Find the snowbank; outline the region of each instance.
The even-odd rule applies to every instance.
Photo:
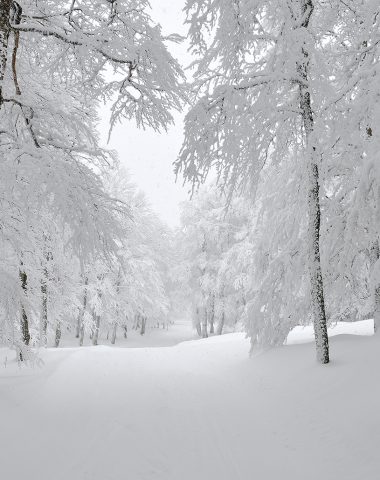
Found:
[[[316,365],[313,344],[287,346],[270,351],[252,359],[248,358],[249,343],[242,334],[231,334],[220,337],[182,343],[174,347],[132,349],[108,347],[49,349],[43,353],[45,365],[42,369],[19,369],[14,361],[0,372],[0,453],[1,479],[10,480],[182,480],[376,480],[380,470],[378,447],[380,443],[380,386],[374,375],[379,363],[380,342],[379,338],[342,335],[331,339],[332,363],[326,366]]]

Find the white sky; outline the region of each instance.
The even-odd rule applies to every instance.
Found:
[[[151,131],[138,130],[132,122],[125,122],[115,127],[108,147],[117,151],[121,162],[128,170],[132,176],[132,180],[145,194],[152,207],[164,222],[173,227],[179,224],[179,202],[188,198],[189,185],[183,187],[180,178],[176,184],[173,170],[173,165],[182,144],[182,115],[176,114],[176,126],[169,129],[168,133],[157,134]],[[163,29],[163,34],[175,33],[186,34],[186,28],[182,25],[184,17],[182,9],[186,0],[151,0],[153,20],[160,23]],[[184,46],[173,45],[171,49],[173,55],[180,60],[181,65],[191,62]],[[107,119],[103,118],[101,124],[102,134],[107,135]]]

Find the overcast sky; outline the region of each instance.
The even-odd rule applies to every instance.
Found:
[[[133,123],[125,121],[122,125],[118,125],[114,130],[108,147],[117,151],[122,164],[126,166],[132,176],[132,180],[144,191],[152,207],[167,224],[172,227],[178,225],[179,219],[179,203],[188,197],[189,186],[183,187],[181,181],[175,182],[175,177],[173,173],[173,162],[176,158],[182,143],[182,115],[176,115],[176,125],[170,129],[167,133],[157,134],[151,131],[142,131],[137,129]],[[152,16],[162,26],[164,35],[171,33],[179,33],[185,36],[186,30],[182,24],[184,17],[182,10],[185,0],[151,0]],[[171,49],[172,53],[180,60],[181,64],[189,62],[189,57],[184,46],[179,47],[174,45]],[[102,133],[106,136],[107,122],[103,117],[102,126]]]

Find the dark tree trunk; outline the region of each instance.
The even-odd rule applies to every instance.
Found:
[[[319,193],[320,185],[319,171],[316,145],[313,138],[314,128],[314,122],[310,91],[308,86],[309,76],[309,54],[304,44],[301,51],[301,60],[297,62],[296,68],[301,80],[299,84],[299,101],[306,141],[308,180],[309,180],[308,205],[309,224],[308,229],[308,251],[312,309],[317,355],[318,361],[324,364],[329,363],[329,346],[325,308],[323,282],[320,255],[320,234],[321,214]],[[301,0],[301,22],[300,27],[308,30],[314,7],[312,0]]]
[[[115,313],[116,317],[115,322],[114,320],[111,336],[111,344],[115,345],[116,340],[117,326],[119,323],[120,310],[119,309],[119,303],[116,304],[116,309]],[[121,269],[119,269],[117,282],[117,286],[116,290],[117,298],[118,299],[120,294],[121,274]]]
[[[0,108],[2,107],[3,101],[3,82],[5,74],[7,62],[8,52],[8,45],[10,33],[11,32],[10,23],[11,5],[12,7],[13,1],[11,0],[1,0],[0,3]]]
[[[76,328],[75,338],[79,338],[80,334],[81,317],[81,311],[78,315],[77,321]]]
[[[146,318],[145,316],[141,316],[141,325],[140,334],[143,335],[145,334],[146,326]]]
[[[48,319],[48,315],[47,288],[47,271],[45,268],[44,273],[44,278],[41,283],[42,304],[41,321],[41,333],[42,337],[40,340],[40,345],[44,345],[46,348],[47,344],[47,331]]]
[[[85,277],[85,281],[84,284],[85,286],[83,300],[83,306],[82,310],[80,314],[80,318],[79,320],[80,326],[79,331],[80,329],[79,336],[79,345],[83,347],[84,337],[84,316],[86,311],[87,303],[87,293],[88,277]]]
[[[60,343],[61,335],[61,329],[59,321],[56,327],[55,338],[55,347],[58,348]]]
[[[24,344],[28,346],[30,342],[30,336],[28,318],[24,305],[22,303],[21,308],[21,324],[22,340]],[[19,272],[21,283],[21,285],[24,293],[26,296],[27,288],[27,275],[24,270]]]

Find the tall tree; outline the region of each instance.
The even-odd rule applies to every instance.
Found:
[[[251,193],[255,192],[265,169],[270,165],[283,169],[289,156],[302,156],[302,177],[308,202],[308,252],[309,280],[318,360],[323,363],[329,362],[328,343],[320,253],[320,183],[319,172],[321,152],[320,138],[323,131],[323,122],[314,107],[323,102],[325,93],[324,87],[326,66],[322,57],[324,31],[319,22],[327,8],[318,4],[318,12],[312,0],[267,1],[221,0],[206,1],[188,0],[186,6],[191,46],[194,52],[199,54],[193,87],[195,104],[185,119],[185,139],[177,165],[177,171],[183,170],[184,177],[196,183],[202,182],[210,171],[215,171],[220,182],[231,194],[248,186]],[[254,344],[258,338],[251,337]]]
[[[39,259],[39,266],[43,264],[43,239],[48,229],[48,213],[54,215],[68,246],[82,263],[89,264],[95,253],[117,251],[117,239],[121,232],[114,217],[125,206],[106,194],[101,176],[114,164],[113,155],[99,147],[96,110],[100,100],[112,101],[111,127],[121,119],[134,119],[140,127],[164,128],[172,121],[171,110],[180,108],[184,96],[180,83],[183,74],[178,64],[168,52],[165,43],[177,37],[163,38],[160,27],[151,21],[146,0],[97,1],[77,0],[58,2],[51,0],[22,0],[0,2],[0,196],[1,212],[0,216],[2,253],[0,271],[5,292],[2,302],[14,301],[19,305],[24,294],[15,260],[26,252],[33,252]],[[25,266],[28,282],[34,280],[36,264],[32,260]],[[17,299],[7,287],[6,275],[12,275],[14,286],[18,281]],[[11,343],[15,337],[6,320],[6,337]],[[34,288],[27,288],[27,296],[31,297]]]

